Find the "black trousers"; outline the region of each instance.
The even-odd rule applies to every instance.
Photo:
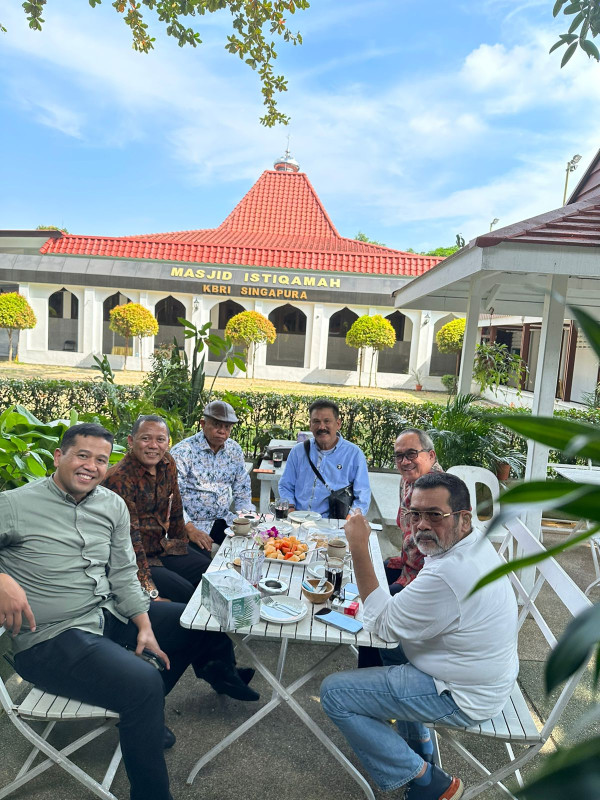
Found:
[[[117,711],[120,716],[119,732],[124,764],[131,785],[130,800],[170,800],[168,775],[163,752],[164,718],[164,698],[190,664],[199,678],[208,660],[224,661],[230,668],[235,662],[231,640],[225,633],[187,630],[180,626],[179,618],[185,608],[179,603],[151,603],[149,614],[157,641],[170,658],[171,669],[160,672],[124,647],[136,647],[137,629],[132,622],[124,623],[105,610],[104,636],[100,636],[77,629],[71,629],[51,639],[17,654],[15,658],[16,669],[21,676],[46,691]]]
[[[359,646],[358,651],[358,661],[357,666],[359,669],[368,668],[375,666],[383,666],[382,655],[382,651],[378,648],[367,646]],[[386,577],[388,581],[390,593],[393,596],[403,589],[403,585],[394,582],[401,575],[401,570],[391,568],[384,562]]]
[[[187,555],[167,555],[160,558],[163,566],[152,566],[150,569],[153,581],[157,588],[161,597],[180,603],[187,603],[193,595],[194,591],[211,562],[210,552],[190,542]],[[221,544],[225,537],[226,520],[217,519],[213,524],[209,535],[217,544]]]

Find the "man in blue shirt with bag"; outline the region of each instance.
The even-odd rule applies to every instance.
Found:
[[[310,418],[310,430],[314,437],[310,441],[297,444],[289,454],[284,473],[279,483],[279,493],[281,498],[289,501],[290,509],[313,511],[325,518],[345,518],[350,510],[360,509],[363,515],[367,515],[371,496],[366,459],[359,447],[344,439],[340,432],[341,422],[337,403],[322,397],[314,401],[309,408]]]

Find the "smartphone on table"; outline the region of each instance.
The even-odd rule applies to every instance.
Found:
[[[340,630],[348,632],[352,634],[356,634],[363,628],[363,624],[350,616],[325,608],[314,613],[314,618],[323,623],[331,625]]]

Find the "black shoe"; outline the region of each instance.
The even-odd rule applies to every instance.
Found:
[[[260,695],[248,686],[242,678],[237,669],[232,665],[222,663],[224,662],[211,661],[205,667],[202,673],[202,678],[207,681],[218,694],[225,694],[235,699],[246,701],[257,701]]]
[[[173,747],[176,742],[176,736],[165,724],[164,728],[163,743],[163,749],[169,749]]]
[[[248,667],[242,667],[237,669],[238,674],[242,681],[247,685],[251,682],[255,674],[255,669]]]

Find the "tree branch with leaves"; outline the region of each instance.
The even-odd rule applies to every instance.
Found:
[[[263,125],[271,127],[278,123],[288,124],[289,118],[277,109],[276,94],[287,91],[287,82],[283,75],[276,75],[272,65],[277,56],[275,42],[269,39],[275,35],[294,46],[302,43],[302,35],[288,28],[287,17],[309,7],[308,0],[140,0],[116,0],[111,4],[131,31],[133,50],[148,54],[154,48],[155,38],[151,35],[145,14],[153,12],[167,35],[175,38],[181,48],[186,45],[195,47],[202,43],[199,32],[188,26],[188,18],[199,17],[219,11],[229,11],[232,16],[233,33],[227,37],[225,48],[228,52],[239,57],[253,70],[258,71],[266,113],[260,120]],[[45,21],[42,15],[48,0],[31,0],[22,4],[31,29],[40,32]],[[88,0],[92,8],[100,4],[102,0]],[[0,30],[7,31],[0,25]]]

